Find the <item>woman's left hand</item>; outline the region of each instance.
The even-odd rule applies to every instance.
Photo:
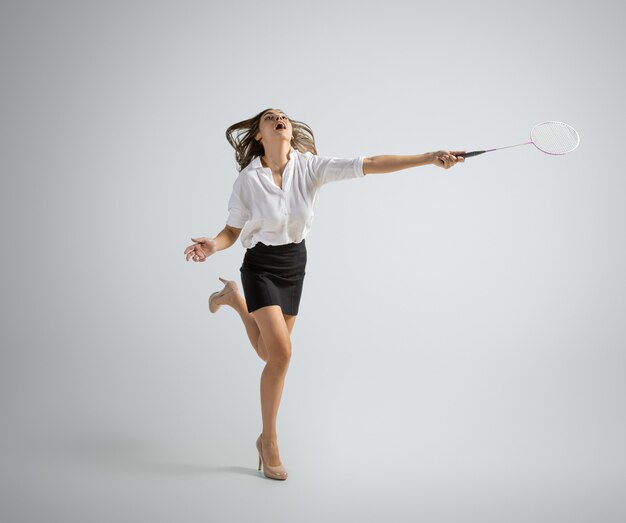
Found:
[[[431,153],[433,158],[432,164],[442,168],[447,169],[455,165],[459,162],[464,162],[465,158],[458,155],[463,153],[467,151],[456,151],[441,150]]]

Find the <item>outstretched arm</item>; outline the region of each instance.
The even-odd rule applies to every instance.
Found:
[[[439,151],[431,152],[415,155],[401,156],[403,155],[383,155],[366,157],[363,162],[363,170],[364,174],[389,173],[409,168],[432,164],[446,169],[454,165],[458,162],[464,162],[464,157],[455,155],[461,154],[466,151],[453,151],[441,150]]]

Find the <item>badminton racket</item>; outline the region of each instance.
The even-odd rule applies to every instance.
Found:
[[[554,121],[548,121],[535,125],[531,130],[530,137],[531,141],[513,145],[490,149],[467,152],[457,155],[466,158],[497,150],[524,145],[532,144],[542,152],[553,155],[560,155],[571,152],[578,147],[580,140],[579,136],[576,130],[569,125],[562,122]]]

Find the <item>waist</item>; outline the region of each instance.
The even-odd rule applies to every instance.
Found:
[[[252,248],[248,248],[247,251],[274,252],[295,251],[306,250],[305,239],[302,239],[302,241],[297,243],[290,243],[278,245],[269,245],[259,241]]]

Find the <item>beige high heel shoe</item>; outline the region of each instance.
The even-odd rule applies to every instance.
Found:
[[[261,470],[261,466],[263,466],[263,472],[266,477],[273,479],[282,480],[286,480],[288,476],[287,471],[282,464],[277,466],[271,466],[266,463],[262,456],[262,451],[261,434],[256,441],[256,446],[258,451],[259,457],[259,461],[258,470]]]
[[[233,280],[228,280],[218,277],[225,285],[221,291],[217,291],[211,294],[209,298],[208,303],[209,309],[211,313],[215,313],[219,309],[222,304],[218,304],[215,300],[232,292],[238,290],[238,284]]]

